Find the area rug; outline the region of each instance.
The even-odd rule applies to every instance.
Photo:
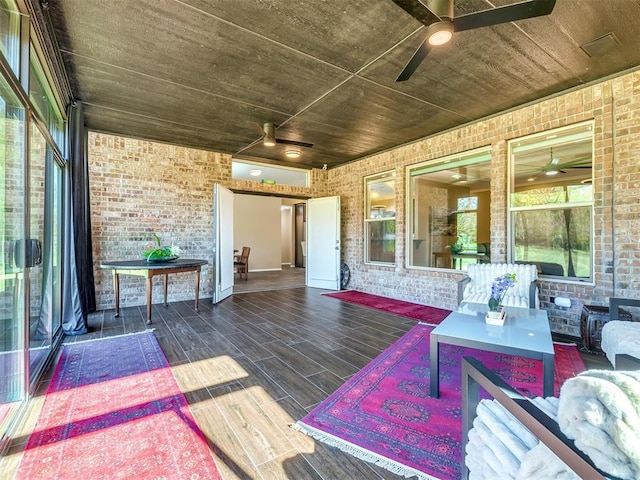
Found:
[[[441,358],[440,399],[434,399],[429,396],[429,335],[433,327],[422,324],[418,324],[343,385],[293,427],[317,439],[398,474],[425,479],[456,480],[461,479],[461,356],[475,357],[513,386],[528,396],[540,396],[542,392],[542,365],[540,361],[443,344],[439,347]],[[564,380],[585,369],[576,345],[555,345],[555,389],[557,395]]]
[[[220,479],[206,439],[196,424],[153,332],[130,335],[65,345],[45,397],[42,409],[33,432],[29,437],[21,463],[15,476],[16,480],[63,479]]]
[[[344,301],[365,306],[392,313],[415,319],[428,324],[437,325],[443,321],[451,312],[450,310],[442,309],[389,298],[352,290],[328,293],[324,295]]]

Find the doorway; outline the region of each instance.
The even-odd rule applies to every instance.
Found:
[[[305,275],[303,251],[300,242],[304,240],[304,215],[305,201],[294,198],[269,196],[245,193],[236,193],[234,203],[234,249],[240,251],[245,245],[251,248],[249,259],[249,273],[246,281],[235,274],[234,293],[241,293],[301,287],[305,286]]]

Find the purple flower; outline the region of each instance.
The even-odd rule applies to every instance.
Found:
[[[493,281],[491,289],[491,295],[489,305],[491,309],[497,308],[501,304],[507,289],[515,285],[516,281],[516,274],[512,273],[508,273],[498,277]]]

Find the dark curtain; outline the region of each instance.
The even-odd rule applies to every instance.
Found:
[[[66,222],[65,249],[66,265],[64,283],[66,288],[63,306],[63,329],[66,335],[79,335],[87,332],[87,315],[96,310],[90,220],[89,193],[89,182],[86,133],[84,126],[84,119],[81,102],[77,102],[69,107],[68,115],[69,123],[69,159],[68,166],[65,170],[66,214],[65,218],[72,220]]]

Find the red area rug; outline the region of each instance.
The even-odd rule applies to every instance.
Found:
[[[15,476],[16,480],[57,479],[220,479],[206,439],[196,424],[159,345],[152,332],[73,344],[64,346],[35,428],[28,441],[22,461]]]
[[[348,290],[332,293],[327,293],[324,295],[344,301],[369,307],[415,319],[431,325],[437,325],[445,319],[452,311],[389,298],[352,290]]]
[[[464,355],[476,357],[511,385],[530,396],[542,395],[542,365],[540,361],[443,344],[440,347],[441,360],[440,399],[434,399],[429,396],[429,337],[432,327],[420,324],[413,328],[348,381],[293,427],[320,440],[396,473],[426,479],[457,480],[461,478],[461,359]],[[555,344],[555,384],[556,396],[563,382],[585,368],[576,346]]]

